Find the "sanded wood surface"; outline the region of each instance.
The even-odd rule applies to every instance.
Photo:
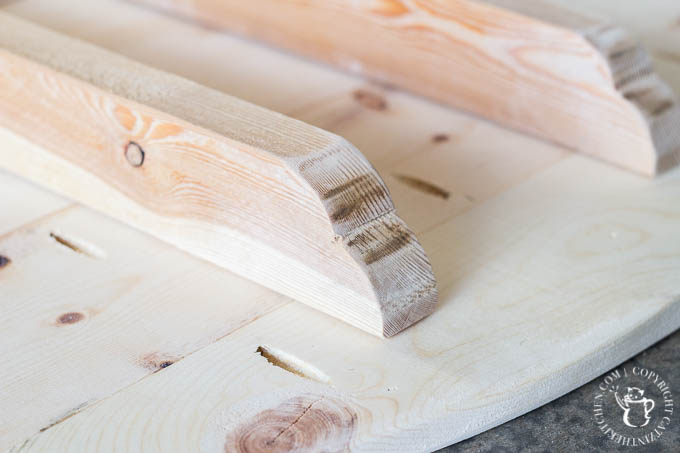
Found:
[[[253,37],[432,98],[581,151],[634,171],[651,176],[680,162],[680,106],[671,89],[656,75],[648,54],[625,29],[608,20],[581,13],[546,0],[331,0],[296,1],[292,0],[137,0],[143,3],[223,29]]]
[[[0,451],[4,450],[66,418],[76,411],[106,397],[150,374],[166,367],[286,302],[286,298],[201,261],[121,224],[72,203],[55,212],[44,211],[42,216],[12,234],[0,237],[0,254],[12,261],[0,269],[0,289],[3,318],[0,352],[3,358],[0,421]],[[53,198],[50,194],[32,187],[8,174],[0,173],[1,188],[20,194],[24,203],[30,205]],[[196,300],[202,301],[200,310],[196,309]],[[239,298],[227,296],[233,291]]]
[[[360,148],[384,178],[400,214],[421,239],[439,281],[440,301],[434,314],[394,338],[382,340],[183,253],[84,208],[74,207],[55,213],[50,204],[68,202],[4,174],[1,188],[36,207],[19,228],[20,217],[0,215],[0,254],[12,260],[0,273],[0,307],[0,339],[1,381],[11,383],[11,392],[0,391],[1,423],[0,450],[45,451],[286,451],[296,446],[314,451],[429,451],[470,436],[524,413],[594,378],[680,326],[680,243],[678,239],[680,175],[675,169],[651,181],[412,96],[378,86],[257,45],[171,19],[124,2],[21,0],[5,7],[10,12],[345,136]],[[680,8],[672,2],[655,29],[668,27],[667,36],[680,37],[680,28],[671,28]],[[680,74],[680,65],[664,60],[664,74]],[[667,52],[677,52],[665,41],[657,43]],[[12,422],[15,413],[24,423]]]
[[[0,212],[2,216],[2,223],[0,226],[0,235],[11,232],[14,229],[20,227],[33,220],[42,216],[51,211],[57,211],[72,204],[72,202],[57,195],[53,194],[48,194],[25,181],[21,181],[17,179],[13,186],[13,190],[3,189],[2,192],[3,196],[0,196]],[[32,201],[27,203],[27,199]]]
[[[0,91],[0,134],[3,138],[0,166],[22,175],[239,274],[309,304],[376,335],[392,336],[430,313],[437,300],[437,290],[430,264],[412,232],[397,215],[385,184],[360,152],[341,137],[182,79],[2,13],[0,17],[0,63],[5,71]]]

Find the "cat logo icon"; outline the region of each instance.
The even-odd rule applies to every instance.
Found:
[[[643,427],[647,425],[651,418],[650,414],[655,405],[654,400],[644,397],[644,390],[637,387],[627,387],[627,392],[622,398],[617,391],[615,394],[616,401],[623,412],[623,421],[627,426],[635,428]]]
[[[633,364],[632,366],[624,366],[610,371],[597,381],[593,397],[592,413],[596,428],[609,440],[623,447],[647,446],[660,441],[659,448],[664,449],[662,444],[674,442],[667,434],[674,421],[674,404],[670,383],[654,370]]]

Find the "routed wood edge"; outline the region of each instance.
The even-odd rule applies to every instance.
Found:
[[[436,305],[438,294],[435,278],[427,256],[411,230],[397,215],[387,187],[376,171],[359,151],[345,139],[336,136],[338,142],[318,153],[294,159],[297,170],[319,195],[329,216],[333,229],[350,254],[365,272],[372,286],[382,316],[381,335],[388,337],[392,336],[431,313]]]
[[[633,169],[649,176],[662,172],[680,164],[680,102],[677,95],[656,73],[650,55],[627,30],[605,19],[570,10],[543,0],[482,0],[485,2],[503,8],[543,21],[547,24],[566,28],[582,36],[600,57],[608,69],[612,88],[640,114],[641,119],[648,131],[652,146],[652,151],[647,164],[642,161]]]
[[[357,261],[362,264],[375,290],[383,315],[383,335],[388,337],[397,333],[431,313],[435,308],[438,297],[438,290],[427,256],[415,236],[395,213],[391,212],[359,227],[344,238],[344,242]]]
[[[248,2],[233,0],[196,0],[189,2],[174,0],[137,0],[178,15],[194,18],[210,25],[245,34],[472,112],[511,127],[585,153],[620,167],[649,176],[677,164],[680,151],[680,109],[676,98],[666,84],[655,74],[649,56],[623,29],[543,0],[470,0],[434,1],[382,0],[367,2],[351,2],[344,0],[313,0],[302,5],[292,0],[260,0]],[[394,53],[384,49],[400,49]]]
[[[423,248],[396,213],[387,188],[376,171],[356,148],[338,136],[167,73],[163,73],[91,45],[58,34],[2,13],[0,17],[0,64],[6,72],[0,87],[0,122],[7,151],[1,153],[1,165],[186,250],[377,335],[391,336],[433,311],[437,296],[435,280]]]
[[[643,173],[652,176],[680,164],[680,103],[671,89],[655,72],[652,61],[647,51],[637,44],[625,30],[619,27],[608,25],[603,25],[585,34],[585,38],[604,56],[611,72],[613,85],[617,92],[639,112],[648,129],[653,146],[652,165],[647,171],[639,168]]]

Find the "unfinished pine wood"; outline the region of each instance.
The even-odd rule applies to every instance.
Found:
[[[346,0],[299,2],[291,0],[263,0],[246,2],[235,0],[139,0],[144,3],[275,44],[389,84],[405,88],[646,175],[653,175],[680,162],[680,107],[671,90],[655,74],[649,57],[625,30],[610,23],[540,0],[443,1],[439,0],[375,0],[360,2]]]
[[[0,227],[0,236],[5,234],[50,212],[55,212],[72,204],[72,201],[54,194],[49,195],[32,184],[18,177],[2,173],[0,177],[0,216],[2,220]]]
[[[680,194],[680,173],[651,184],[575,156],[431,231],[423,240],[441,277],[442,303],[435,314],[390,340],[382,341],[294,303],[270,313],[166,369],[86,409],[29,440],[22,451],[121,451],[203,451],[207,452],[310,451],[427,452],[475,434],[543,404],[593,378],[680,326],[680,299],[677,287],[680,251],[677,233],[680,211],[674,201]],[[282,359],[276,366],[259,352],[261,347],[276,351]]]
[[[69,347],[49,349],[67,354],[65,360],[50,362],[56,372],[40,374],[51,389],[62,385],[57,376],[72,376],[79,387],[42,400],[30,381],[12,387],[37,414],[68,406],[75,415],[14,444],[27,451],[221,451],[235,446],[254,447],[286,430],[272,445],[285,451],[296,445],[318,451],[349,448],[353,451],[426,452],[502,423],[569,391],[678,328],[678,199],[680,187],[677,169],[651,181],[566,153],[561,149],[394,90],[387,90],[245,41],[189,25],[119,1],[22,0],[6,7],[12,12],[143,61],[341,133],[357,145],[383,175],[401,215],[418,234],[440,280],[441,302],[435,314],[390,340],[382,341],[296,303],[278,306],[225,337],[124,388],[104,380],[109,393],[78,407],[90,386],[88,357],[67,360],[76,345],[98,340],[97,329],[82,331]],[[155,316],[177,323],[201,318],[223,306],[225,322],[232,319],[222,301],[253,307],[259,302],[230,283],[234,277],[216,269],[206,281],[199,278],[213,266],[191,259],[195,272],[179,284],[196,314],[179,307],[176,316],[164,317],[164,294],[135,297],[135,287],[129,295],[139,313],[138,325],[121,316],[106,317],[106,344],[135,342],[137,328],[158,333],[159,346],[210,343],[198,329],[160,331]],[[107,278],[90,275],[88,286],[124,275],[122,256],[143,254],[144,241],[113,241],[114,254],[87,230],[110,222],[91,212],[79,215],[77,233],[61,225],[61,233],[107,251]],[[19,290],[11,300],[0,297],[0,342],[32,343],[33,335],[2,335],[6,320],[20,305],[27,314],[81,293],[85,304],[89,290],[65,283],[43,294]],[[154,352],[145,346],[111,350],[111,372],[134,374],[138,368],[121,365],[143,351]],[[52,279],[38,259],[23,267],[24,288],[39,285],[49,288]],[[163,269],[171,257],[147,259],[139,270],[141,277],[164,283]],[[448,199],[403,181],[416,179],[448,192]],[[48,256],[55,269],[74,252],[62,247]],[[69,260],[70,273],[85,272],[91,261]],[[20,374],[25,362],[12,369],[0,366],[0,381],[11,371]],[[114,294],[107,310],[123,310]],[[60,344],[55,330],[45,329],[42,334]],[[24,325],[41,319],[39,315],[26,315]],[[21,247],[24,228],[17,232],[16,246]],[[68,325],[76,330],[88,326],[86,321]],[[50,420],[59,420],[64,411],[53,411]],[[670,2],[680,19],[680,3]],[[191,291],[202,291],[203,297],[190,297]],[[271,296],[263,288],[262,303]],[[59,368],[75,368],[69,375]]]
[[[167,368],[187,355],[211,343],[268,312],[289,302],[287,298],[184,253],[144,234],[80,206],[75,205],[56,212],[45,211],[42,217],[0,237],[0,254],[10,260],[10,264],[0,267],[0,343],[2,391],[0,395],[0,452],[21,444],[28,438],[67,418],[81,409],[109,396],[151,374]],[[24,203],[40,206],[53,199],[52,195],[36,188],[25,190],[27,184],[0,172],[1,189],[21,193]],[[0,216],[0,226],[8,225],[5,216]]]
[[[655,70],[659,75],[676,93],[680,93],[680,79],[677,70],[680,59],[680,51],[677,44],[680,40],[680,26],[677,3],[666,0],[646,0],[644,14],[640,13],[640,5],[634,1],[602,0],[595,2],[587,0],[553,0],[567,7],[588,11],[622,25],[635,39],[640,41],[653,60]]]
[[[206,259],[378,335],[392,336],[433,311],[438,292],[429,262],[412,232],[397,215],[384,182],[357,149],[340,137],[172,75],[164,73],[5,15],[0,17],[0,57],[4,75],[0,89],[0,122],[4,148],[0,153],[0,165],[36,181]]]

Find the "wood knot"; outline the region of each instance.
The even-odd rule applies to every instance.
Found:
[[[446,134],[445,134],[439,133],[441,134],[436,134],[432,136],[432,142],[435,143],[443,143],[449,141],[449,136]]]
[[[7,266],[11,263],[11,261],[8,257],[1,255],[0,256],[0,269],[1,269]]]
[[[387,109],[388,105],[386,100],[381,95],[362,89],[358,89],[353,92],[353,98],[364,107],[373,110],[379,111],[383,111]]]
[[[69,312],[58,316],[57,323],[62,325],[67,324],[74,324],[84,319],[84,315],[82,313],[74,312]]]
[[[126,146],[125,151],[125,156],[129,164],[135,167],[139,167],[143,165],[145,157],[145,153],[141,146],[134,141],[130,141]]]
[[[294,451],[313,451],[334,452],[349,451],[351,439],[356,428],[358,418],[356,412],[342,400],[330,397],[313,395],[305,395],[283,401],[277,407],[260,412],[229,433],[225,443],[225,452],[255,453],[260,452],[280,453]]]
[[[163,354],[158,352],[154,352],[145,355],[139,359],[139,363],[145,368],[155,373],[174,364],[178,359],[178,358],[167,354]]]

